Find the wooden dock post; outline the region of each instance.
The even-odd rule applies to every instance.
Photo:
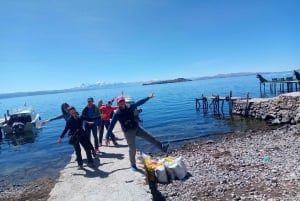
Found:
[[[245,107],[244,110],[244,116],[248,116],[249,110],[249,97],[250,99],[249,91],[247,94]]]
[[[257,78],[259,78],[260,84],[260,89],[261,97],[263,97],[263,95],[265,95],[265,91],[264,89],[264,94],[262,92],[262,85],[263,83],[264,87],[265,90],[265,83],[269,83],[269,90],[271,94],[275,94],[275,96],[281,93],[297,91],[299,91],[300,85],[300,73],[296,71],[294,71],[295,77],[297,78],[293,78],[293,76],[282,78],[284,77],[278,78],[273,78],[270,80],[268,80],[264,78],[259,74],[257,74]],[[277,84],[279,85],[277,88]]]
[[[208,109],[208,102],[207,97],[204,97],[202,93],[202,98],[203,108],[203,112],[206,113],[207,113]]]
[[[195,101],[195,105],[196,111],[199,111],[200,109],[200,103],[198,102],[202,99],[196,98]]]
[[[220,114],[219,107],[219,102],[220,98],[218,94],[217,96],[212,96],[212,102],[214,110],[213,108],[214,112],[214,114],[218,114],[219,115]]]
[[[234,103],[237,101],[244,99],[244,100],[247,99],[246,101],[243,101],[243,103],[241,107],[241,111],[242,110],[244,115],[247,115],[249,107],[251,103],[250,101],[249,103],[250,96],[248,91],[247,96],[247,98],[237,97],[233,97],[233,95],[232,91],[230,91],[229,96],[222,97],[218,95],[214,95],[207,97],[203,96],[203,94],[201,98],[196,98],[196,109],[198,112],[201,108],[201,104],[200,101],[202,101],[202,106],[204,114],[205,113],[207,113],[209,108],[213,109],[213,114],[216,115],[220,116],[221,112],[224,114],[224,101],[227,101],[228,103],[229,114],[232,115],[234,108]],[[207,100],[211,100],[210,104],[208,104],[209,101]],[[220,101],[222,101],[222,102],[220,106]]]
[[[201,105],[200,101],[202,101],[202,108],[204,113],[207,113],[208,109],[208,102],[207,97],[204,97],[202,93],[202,98],[196,98],[195,101],[196,106],[196,110],[199,111],[201,107]]]
[[[231,116],[232,112],[233,105],[232,96],[232,92],[231,89],[229,95],[228,99],[229,113]]]

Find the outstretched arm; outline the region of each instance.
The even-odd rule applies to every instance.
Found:
[[[58,116],[53,118],[48,119],[48,121],[52,121],[56,120],[61,119],[63,118],[63,114],[62,114]]]
[[[106,137],[105,137],[107,141],[109,139],[112,133],[112,131],[118,119],[118,114],[114,113],[113,117],[112,118],[111,122],[106,134]]]
[[[68,122],[67,121],[64,129],[58,139],[57,142],[58,143],[60,144],[62,141],[62,139],[68,131],[70,127]]]
[[[63,115],[59,115],[59,116],[45,120],[41,122],[40,121],[40,126],[46,125],[45,124],[55,120],[62,119],[63,117]]]
[[[145,98],[140,100],[133,104],[131,104],[135,106],[133,107],[137,107],[143,104],[149,100],[149,99],[154,98],[154,93],[152,92],[149,96]]]

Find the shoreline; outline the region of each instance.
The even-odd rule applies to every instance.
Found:
[[[28,183],[11,185],[11,187],[3,190],[0,194],[0,201],[3,200],[9,201],[22,200],[34,201],[39,200],[41,201],[50,199],[50,193],[51,191],[59,181],[58,182],[59,177],[55,178],[52,178],[45,176],[41,177]],[[179,148],[170,151],[169,155],[173,157],[183,155],[186,165],[188,161],[194,161],[193,152],[199,152],[204,153],[205,151],[203,147],[200,146],[206,145],[210,145],[215,146],[224,143],[224,139],[228,139],[243,138],[249,135],[255,135],[260,132],[264,132],[265,133],[274,131],[270,128],[259,128],[255,131],[250,129],[251,130],[246,131],[229,133],[225,134],[217,134],[213,136],[213,140],[208,138],[195,140],[195,142],[186,144]],[[192,175],[185,181],[178,181],[176,180],[166,185],[162,184],[155,184],[156,188],[157,189],[153,188],[153,184],[149,184],[154,201],[159,194],[159,199],[168,199],[170,192],[179,191],[174,187],[174,183],[180,183],[180,186],[185,186],[187,180],[188,182],[198,170],[195,170],[187,165],[189,174]],[[171,196],[173,201],[177,197]],[[160,154],[155,154],[154,156],[160,156]]]
[[[159,184],[154,185],[155,191],[164,197],[164,200],[170,200],[174,201],[185,200],[269,200],[291,200],[300,199],[300,168],[298,168],[300,161],[299,149],[300,139],[300,125],[291,126],[285,125],[281,127],[270,131],[261,131],[245,132],[240,135],[235,133],[224,137],[218,142],[195,143],[186,146],[181,149],[171,152],[171,155],[176,157],[182,156],[187,167],[189,174],[183,181],[175,180],[168,184]]]
[[[298,168],[300,161],[300,120],[299,100],[300,94],[298,92],[273,98],[269,101],[265,99],[254,104],[252,110],[253,114],[261,114],[258,117],[264,121],[263,117],[271,117],[276,120],[273,125],[267,128],[261,127],[252,130],[240,131],[222,135],[213,136],[214,140],[208,140],[204,142],[200,140],[193,143],[189,143],[177,149],[170,151],[169,155],[173,157],[182,156],[187,167],[189,175],[184,181],[175,180],[167,184],[150,184],[152,195],[154,200],[220,200],[250,200],[281,199],[294,200],[295,198],[300,199],[300,184],[298,184],[300,179],[300,168]],[[45,177],[23,185],[16,185],[11,188],[3,189],[0,194],[0,200],[25,200],[48,200],[50,192],[59,181],[55,179]],[[287,121],[286,116],[291,117]]]

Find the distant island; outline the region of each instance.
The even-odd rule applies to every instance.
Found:
[[[84,83],[80,85],[82,86],[74,87],[69,89],[51,90],[38,91],[24,92],[4,93],[0,93],[0,99],[9,98],[28,96],[42,95],[49,94],[56,94],[61,93],[72,92],[88,90],[93,90],[103,88],[114,88],[128,86],[134,86],[142,84],[145,85],[170,83],[181,82],[198,80],[202,80],[219,78],[234,77],[255,75],[258,73],[265,75],[265,74],[280,73],[294,73],[291,71],[282,71],[280,72],[243,72],[237,73],[221,74],[210,76],[206,76],[190,78],[191,79],[179,78],[170,80],[158,81],[152,81],[144,82],[144,83],[139,81],[137,82],[129,82],[123,83],[125,82],[115,83],[98,83],[92,84]],[[300,71],[300,69],[296,69],[296,71]]]
[[[159,84],[174,83],[180,82],[193,81],[190,79],[181,78],[177,78],[175,79],[167,80],[155,81],[151,82],[143,83],[143,85],[150,85]]]

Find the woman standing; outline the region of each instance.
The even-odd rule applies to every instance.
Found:
[[[73,136],[78,139],[72,144],[74,148],[77,158],[78,167],[81,168],[83,167],[83,162],[81,152],[80,144],[82,145],[86,153],[86,154],[88,161],[88,165],[93,165],[93,159],[91,153],[90,144],[90,140],[86,134],[82,126],[83,124],[83,120],[93,120],[93,118],[85,118],[81,116],[79,116],[74,107],[69,107],[68,110],[70,114],[70,118],[67,121],[65,127],[57,141],[60,145],[62,141],[62,139],[69,130],[69,137]],[[96,117],[94,118],[98,118],[100,117]]]

